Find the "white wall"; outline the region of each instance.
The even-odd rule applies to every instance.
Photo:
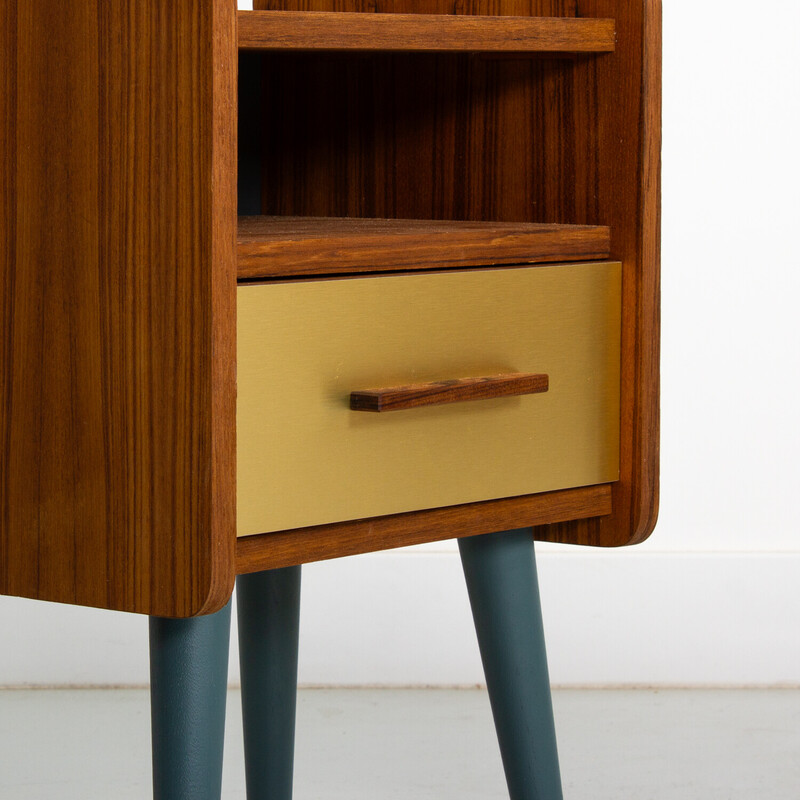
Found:
[[[764,2],[757,13],[741,2],[665,0],[664,34],[662,506],[655,536],[639,548],[613,552],[540,545],[539,561],[553,682],[561,684],[800,684],[800,535],[795,503],[799,480],[800,428],[797,409],[800,183],[800,71],[796,58],[800,35],[800,3]],[[302,683],[468,684],[481,681],[480,670],[456,553],[451,545],[438,545],[305,567],[301,678]],[[0,683],[146,683],[147,676],[145,619],[0,597]]]
[[[795,685],[800,683],[800,638],[797,633],[799,606],[796,587],[800,563],[798,554],[630,553],[548,553],[538,559],[552,682],[562,685]],[[315,685],[473,685],[483,681],[458,559],[455,554],[395,552],[309,565],[304,573],[300,682]],[[0,628],[3,632],[0,684],[143,684],[147,682],[147,623],[142,617],[4,598],[0,604]],[[235,653],[230,678],[238,680]]]

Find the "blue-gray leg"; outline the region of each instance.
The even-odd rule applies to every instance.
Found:
[[[459,546],[506,777],[511,800],[561,800],[562,793],[532,534],[530,528],[460,539]]]
[[[185,619],[150,618],[151,707],[153,762],[153,795],[155,800],[219,800],[221,791],[231,607],[229,602],[221,611],[207,616]]]
[[[248,800],[290,800],[292,793],[298,657],[301,568],[297,566],[238,576],[237,581],[237,597],[247,793]]]

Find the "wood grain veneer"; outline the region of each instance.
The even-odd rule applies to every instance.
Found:
[[[235,520],[235,0],[134,0],[125,3],[78,0],[1,0],[0,5],[0,332],[0,593],[167,616],[186,616],[216,610],[227,601],[232,587]]]
[[[620,480],[613,485],[613,513],[602,518],[537,525],[535,535],[540,539],[603,546],[629,545],[647,537],[655,525],[658,503],[659,417],[660,164],[661,0],[373,0],[255,0],[256,8],[274,10],[614,18],[617,37],[614,53],[553,58],[488,60],[464,55],[417,55],[261,54],[263,108],[279,110],[262,129],[259,152],[263,170],[261,213],[274,215],[430,219],[603,225],[611,228],[611,258],[623,261],[622,379]]]
[[[542,393],[548,390],[549,380],[546,374],[506,374],[474,378],[465,378],[376,389],[353,391],[350,396],[350,410],[380,413],[454,403]]]
[[[237,541],[236,568],[239,574],[399,547],[506,530],[516,527],[537,525],[575,519],[606,516],[612,513],[612,491],[608,484],[581,488],[388,516],[289,531],[242,537]]]
[[[330,50],[440,52],[609,52],[615,49],[614,19],[543,18],[478,16],[474,17],[391,13],[361,14],[278,10],[274,11],[239,11],[238,40],[240,49],[281,50]]]
[[[239,217],[237,247],[238,279],[247,280],[291,275],[295,276],[495,265],[606,259],[610,249],[610,230],[606,227],[483,222],[307,217]]]

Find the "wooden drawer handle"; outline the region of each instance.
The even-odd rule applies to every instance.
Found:
[[[350,398],[350,409],[358,411],[381,412],[402,410],[426,406],[438,405],[450,403],[543,393],[549,390],[549,376],[545,374],[514,373],[484,377],[459,379],[351,392]]]

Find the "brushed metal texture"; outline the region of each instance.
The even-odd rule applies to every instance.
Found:
[[[249,285],[238,288],[238,532],[240,536],[609,482],[619,476],[619,383],[621,264],[605,262],[568,265]],[[350,391],[365,386],[389,386],[514,372],[541,372],[550,375],[549,393],[402,411],[387,415],[360,414],[349,409]]]

